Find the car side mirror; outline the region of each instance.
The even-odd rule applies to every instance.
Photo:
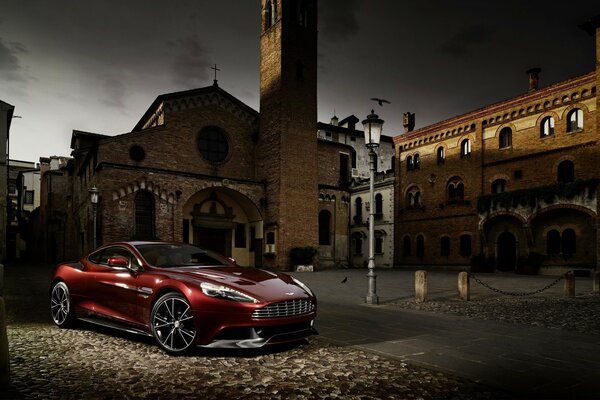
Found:
[[[128,268],[129,266],[129,260],[124,257],[120,256],[116,256],[108,259],[108,263],[107,264],[111,267],[119,267]]]

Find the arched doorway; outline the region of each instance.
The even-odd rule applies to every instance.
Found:
[[[214,187],[202,190],[190,197],[183,209],[184,218],[183,223],[183,241],[197,245],[236,259],[239,266],[262,266],[263,246],[263,222],[262,217],[256,205],[247,197],[241,193],[232,189],[223,187]]]
[[[496,249],[497,261],[497,269],[503,271],[511,271],[515,270],[517,259],[517,242],[515,236],[510,232],[503,232],[498,236]]]

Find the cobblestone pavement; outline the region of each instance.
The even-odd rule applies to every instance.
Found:
[[[22,265],[19,270],[8,270],[5,278],[11,372],[11,386],[0,393],[2,399],[226,399],[510,399],[506,393],[448,374],[406,364],[399,360],[381,356],[352,347],[337,346],[315,337],[296,346],[256,351],[229,351],[199,350],[190,356],[171,357],[159,349],[151,339],[85,325],[69,330],[57,329],[50,321],[47,301],[48,271],[37,271]]]
[[[308,343],[274,352],[243,353],[203,352],[184,357],[169,356],[148,341],[94,330],[65,330],[43,325],[11,325],[8,330],[11,352],[12,388],[1,398],[48,399],[80,398],[85,399],[145,399],[178,398],[227,399],[326,399],[332,398],[355,399],[486,399],[509,398],[504,395],[467,381],[354,349],[338,347],[313,338]]]
[[[572,298],[566,298],[542,296],[526,297],[516,297],[504,296],[485,298],[474,301],[467,302],[454,299],[446,299],[442,301],[431,301],[420,303],[413,300],[397,300],[390,304],[402,308],[439,313],[446,313],[464,316],[471,318],[498,321],[574,331],[596,335],[600,335],[600,321],[597,317],[600,313],[600,295],[588,293]]]

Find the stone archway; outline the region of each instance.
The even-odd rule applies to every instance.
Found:
[[[240,266],[258,266],[262,265],[263,220],[257,206],[247,197],[241,193],[227,187],[211,187],[199,191],[189,198],[183,208],[183,240],[215,251],[235,259]]]
[[[496,243],[496,268],[501,271],[514,271],[517,265],[518,253],[518,243],[516,237],[510,232],[506,231],[499,234]]]

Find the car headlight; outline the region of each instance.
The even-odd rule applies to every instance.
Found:
[[[293,277],[292,278],[292,279],[294,282],[295,283],[308,293],[310,296],[314,296],[313,292],[308,288],[309,287],[297,279]]]
[[[208,296],[213,297],[226,299],[241,302],[260,303],[257,299],[238,291],[228,287],[222,285],[218,285],[206,282],[202,282],[200,285],[203,293]]]

